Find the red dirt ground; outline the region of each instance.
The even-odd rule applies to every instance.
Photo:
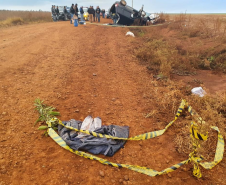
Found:
[[[101,164],[75,155],[59,147],[51,138],[42,136],[42,132],[33,126],[38,114],[34,109],[34,100],[38,97],[44,100],[49,105],[55,106],[61,114],[60,120],[78,119],[83,120],[87,115],[100,116],[105,125],[113,124],[130,126],[130,137],[160,128],[150,119],[145,119],[143,115],[146,106],[154,108],[157,104],[144,98],[144,94],[150,93],[154,88],[149,84],[152,79],[151,75],[147,73],[146,67],[138,64],[128,49],[131,45],[130,40],[125,35],[127,28],[108,27],[89,25],[74,27],[67,22],[60,22],[56,23],[45,23],[7,28],[0,31],[0,119],[1,126],[0,131],[0,185],[11,184],[15,185],[28,184],[62,184],[66,185],[73,184],[162,184],[225,184],[225,166],[218,166],[211,170],[205,170],[204,177],[197,180],[192,174],[192,165],[187,165],[169,174],[156,177],[151,177],[125,169],[119,169]],[[160,137],[143,141],[131,141],[126,143],[125,148],[116,153],[113,158],[100,156],[113,162],[145,166],[157,170],[161,170],[189,158],[176,152],[173,140],[175,135],[172,128]],[[167,114],[163,114],[162,119],[166,122],[172,121],[174,113]],[[100,169],[104,172],[104,176],[100,176]]]

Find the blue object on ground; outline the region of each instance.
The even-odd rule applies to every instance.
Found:
[[[78,20],[76,18],[74,21],[74,26],[77,27],[78,27]]]

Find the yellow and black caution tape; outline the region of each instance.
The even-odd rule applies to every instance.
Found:
[[[191,115],[197,115],[187,103],[185,100],[182,100],[178,110],[175,117],[173,121],[172,121],[162,130],[150,132],[133,137],[129,138],[119,138],[108,135],[104,135],[93,132],[92,131],[75,129],[76,128],[65,126],[59,119],[55,118],[47,122],[48,126],[48,133],[51,138],[58,144],[62,147],[79,156],[93,160],[95,160],[103,164],[107,165],[122,168],[120,167],[126,168],[144,174],[151,176],[155,176],[164,174],[172,172],[181,167],[181,166],[190,162],[194,162],[193,175],[199,178],[201,177],[201,171],[199,168],[199,164],[206,169],[211,169],[219,163],[223,159],[224,147],[224,140],[217,126],[210,127],[218,132],[218,141],[214,161],[210,162],[201,162],[203,159],[203,157],[196,156],[196,150],[189,154],[189,158],[179,163],[172,166],[161,171],[157,171],[146,167],[137,166],[133,165],[123,164],[114,163],[87,153],[81,151],[77,151],[70,148],[65,142],[51,127],[51,122],[58,121],[59,124],[69,129],[95,136],[95,137],[99,137],[112,139],[131,140],[143,140],[153,138],[162,135],[177,119],[183,111],[185,107],[188,107],[188,110]],[[191,136],[195,139],[203,140],[207,140],[207,135],[200,134],[197,129],[196,123],[192,122],[190,132],[191,130]],[[202,120],[199,116],[199,120],[202,121]]]
[[[156,131],[150,132],[136,136],[129,138],[122,138],[116,137],[109,135],[105,135],[94,132],[93,131],[85,130],[76,129],[76,128],[64,125],[61,121],[56,118],[55,119],[58,123],[59,124],[63,126],[68,129],[83,133],[97,137],[102,138],[112,139],[127,140],[144,140],[154,138],[158,136],[160,136],[175,122],[180,115],[184,109],[186,104],[186,101],[184,100],[183,99],[179,107],[175,117],[174,120],[169,123],[164,129]]]
[[[123,164],[114,163],[106,160],[87,153],[81,151],[77,151],[70,148],[60,136],[51,128],[49,128],[48,131],[49,136],[58,144],[62,147],[71,152],[79,156],[93,160],[95,160],[103,164],[115,167],[122,168],[126,168],[137,172],[151,176],[151,177],[168,173],[173,171],[179,168],[183,165],[188,163],[190,160],[188,159],[170,167],[161,171],[160,172],[146,167],[137,166],[133,165]]]
[[[206,135],[199,133],[198,128],[197,130],[198,127],[195,122],[191,122],[190,133],[191,131],[192,136],[196,139],[200,140],[204,140],[204,141],[208,139],[208,135],[206,133]]]

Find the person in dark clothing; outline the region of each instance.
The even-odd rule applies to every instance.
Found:
[[[66,6],[64,6],[64,20],[67,20],[67,16],[68,12],[67,11]]]
[[[105,17],[105,9],[102,9],[102,15],[104,19]]]
[[[74,13],[75,13],[74,9],[74,5],[73,3],[70,9],[71,20],[70,22],[72,25],[72,21]]]
[[[99,23],[100,21],[100,14],[101,10],[98,5],[95,12],[96,14],[96,21],[97,19]]]
[[[83,6],[81,7],[80,8],[81,21],[84,21],[83,13],[84,14]]]
[[[55,5],[52,5],[51,10],[52,14],[55,13]]]
[[[74,9],[75,13],[74,13],[78,18],[78,8],[76,3]]]
[[[68,13],[65,5],[64,8],[64,14]]]
[[[59,19],[59,10],[57,5],[56,11],[55,9],[57,20],[58,22]]]
[[[93,19],[95,23],[95,11],[93,7],[92,5],[92,7]]]
[[[112,13],[113,23],[116,24],[117,24],[118,19],[118,15],[116,13]]]
[[[52,13],[52,18],[55,23],[56,20],[56,12],[55,5],[52,5],[51,11]]]
[[[91,5],[89,9],[88,7],[89,19],[89,20],[92,24],[93,18],[93,14],[92,7]]]

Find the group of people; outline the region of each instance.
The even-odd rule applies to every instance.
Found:
[[[67,19],[68,21],[68,15],[71,20],[70,22],[72,25],[73,20],[79,18],[79,13],[80,11],[81,21],[84,21],[84,11],[83,7],[82,5],[79,9],[77,4],[72,4],[68,13],[67,8],[68,7],[64,6],[63,15],[66,21]],[[89,20],[91,23],[96,21],[100,22],[100,19],[102,13],[102,17],[105,18],[105,9],[102,9],[102,11],[98,5],[95,10],[93,6],[90,6],[88,9],[88,12],[87,10],[87,8],[85,9],[88,13],[89,15]],[[62,16],[62,11],[60,14],[59,7],[54,5],[53,4],[51,10],[53,18],[54,21],[58,21],[60,15]],[[115,24],[116,24],[117,19],[117,15],[116,14],[112,14],[113,19]]]
[[[98,5],[96,9],[93,8],[93,6],[90,6],[88,9],[89,18],[90,22],[96,21],[100,22],[100,17],[102,12],[102,17],[105,18],[105,11],[103,8],[102,11]],[[81,20],[82,21],[84,21],[84,12],[83,7],[82,5],[78,11],[78,5],[76,4],[72,4],[71,8],[70,9],[71,18],[72,20],[73,18],[75,14],[75,18],[78,18],[78,12],[80,12]],[[71,19],[71,23],[72,21]]]
[[[51,10],[53,18],[54,21],[58,21],[59,19],[60,11],[59,13],[59,9],[58,5],[57,7],[54,5],[53,4]],[[63,11],[65,20],[67,19],[67,15],[68,13],[65,5],[64,8],[64,13]]]
[[[104,19],[105,17],[105,10],[103,9],[102,11],[98,5],[96,9],[93,8],[93,6],[91,6],[88,8],[89,18],[90,22],[95,21],[93,22],[97,21],[100,22],[100,14],[101,12]]]
[[[78,5],[76,4],[74,5],[73,3],[70,9],[71,19],[70,23],[71,22],[72,25],[72,21],[75,16],[75,19],[78,19],[78,11],[79,13],[78,9]],[[81,21],[83,21],[83,17],[82,15]]]

